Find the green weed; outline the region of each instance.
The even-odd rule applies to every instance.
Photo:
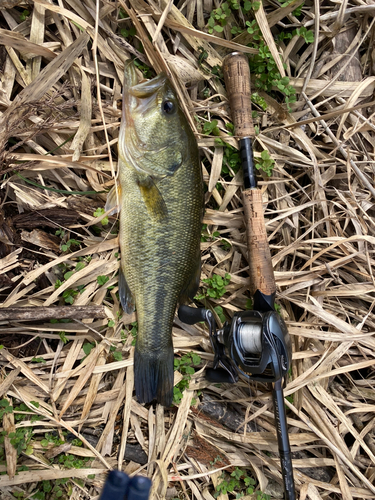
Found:
[[[2,419],[5,414],[13,413],[13,407],[9,402],[8,400],[4,398],[5,399],[0,400],[0,419]]]
[[[112,346],[114,345],[110,346],[110,351],[112,354],[115,361],[121,361],[123,359],[121,351],[117,351],[117,350],[116,346]]]
[[[221,306],[218,306],[214,307],[214,309],[217,314],[219,318],[222,323],[225,323],[226,319],[222,308]]]
[[[198,301],[207,297],[218,299],[222,297],[226,292],[226,287],[230,282],[231,277],[227,272],[224,278],[214,273],[211,278],[201,280],[208,285],[204,294],[199,294],[195,297]]]
[[[97,283],[101,286],[105,284],[109,281],[109,277],[102,275],[101,275],[97,277]]]
[[[292,13],[294,16],[298,17],[302,15],[302,9],[304,5],[304,4],[303,2],[300,6],[295,9]]]
[[[271,158],[267,150],[263,150],[261,154],[261,158],[255,158],[255,166],[258,170],[262,170],[268,175],[266,176],[271,176],[274,166],[275,161]]]
[[[218,8],[212,10],[210,17],[207,24],[208,26],[208,32],[212,34],[215,31],[219,33],[223,32],[224,28],[227,24],[232,12],[237,11],[241,8],[244,13],[248,12],[252,9],[255,11],[259,9],[261,2],[257,1],[252,2],[249,0],[245,0],[241,6],[240,0],[227,0],[222,3]],[[243,31],[239,28],[235,27],[231,29],[232,34],[237,34]]]
[[[51,433],[45,433],[44,435],[44,439],[41,440],[40,443],[42,447],[46,448],[50,445],[48,444],[53,444],[56,446],[58,446],[64,443],[65,442],[61,439],[59,437],[56,433],[56,435]]]
[[[61,245],[61,250],[64,252],[68,251],[72,246],[80,246],[81,244],[80,242],[74,239],[69,239],[67,242]]]
[[[138,332],[138,325],[137,321],[131,323],[132,328],[130,329],[130,333],[133,337],[133,339],[131,345],[134,346],[135,346]]]
[[[314,41],[314,32],[312,31],[307,30],[306,28],[302,26],[302,27],[296,29],[293,33],[302,37],[303,37],[306,43],[313,43]]]
[[[61,331],[57,334],[59,335],[60,339],[64,344],[68,343],[69,340],[67,339],[65,331]]]
[[[133,60],[135,66],[142,72],[143,76],[147,79],[149,79],[153,77],[152,71],[149,66],[148,66],[136,59]]]
[[[254,494],[255,480],[247,475],[246,471],[245,471],[237,467],[229,476],[225,471],[222,475],[223,481],[217,485],[214,497],[217,498],[220,494],[235,493],[237,498],[241,498],[245,495],[250,495]],[[257,500],[270,500],[270,496],[258,491],[257,494]]]
[[[236,174],[241,167],[241,159],[239,151],[231,145],[225,143],[224,149],[223,162],[221,171],[222,175],[228,175],[232,177]]]
[[[25,9],[25,11],[24,9],[20,16],[20,21],[23,22],[30,16],[30,12],[29,11]]]
[[[103,208],[98,208],[93,214],[94,217],[99,217],[105,214],[105,209]],[[104,217],[101,221],[101,224],[104,226],[108,225],[109,222],[108,217]]]
[[[205,122],[203,125],[203,130],[204,134],[209,135],[219,136],[220,135],[220,131],[218,127],[218,120],[213,120],[210,122]]]
[[[125,38],[134,37],[136,34],[136,28],[133,26],[129,27],[131,28],[124,28],[120,29],[120,34]]]
[[[174,358],[174,370],[179,372],[183,375],[183,379],[174,387],[173,394],[173,403],[177,405],[181,402],[182,396],[185,389],[189,387],[189,383],[191,379],[191,375],[195,373],[195,369],[192,367],[198,365],[201,361],[201,357],[196,354],[191,352],[182,356],[181,358]]]

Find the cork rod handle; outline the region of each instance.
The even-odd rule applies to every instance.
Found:
[[[224,78],[236,134],[239,138],[249,137],[253,138],[255,135],[252,118],[251,101],[250,72],[247,57],[241,53],[235,52],[225,57],[223,64],[223,70]]]
[[[276,288],[271,256],[267,236],[263,212],[262,195],[260,189],[248,189],[243,191],[242,196],[245,213],[248,254],[250,282],[250,292],[253,297],[258,289],[263,295],[270,296],[275,296]]]
[[[246,224],[249,268],[250,279],[251,283],[250,288],[251,295],[256,297],[257,290],[263,295],[271,297],[268,301],[272,307],[276,288],[270,250],[268,243],[263,211],[261,191],[256,187],[251,140],[255,135],[252,119],[251,106],[250,72],[247,57],[240,53],[232,53],[225,57],[223,64],[223,72],[235,129],[235,135],[240,137],[240,147],[244,178],[245,189],[243,193],[243,200]]]

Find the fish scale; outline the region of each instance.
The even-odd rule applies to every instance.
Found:
[[[168,406],[172,403],[174,370],[173,363],[172,324],[177,304],[185,301],[194,295],[199,284],[200,266],[200,239],[203,210],[203,184],[196,141],[167,78],[163,74],[148,82],[138,84],[133,64],[127,64],[125,68],[124,99],[124,110],[119,139],[120,228],[121,270],[125,279],[119,282],[119,292],[123,308],[129,311],[134,302],[137,310],[138,330],[134,360],[136,394],[139,401],[147,403],[155,399],[158,403]],[[116,196],[109,194],[107,209],[115,205]]]

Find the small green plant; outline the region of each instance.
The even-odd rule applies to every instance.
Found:
[[[33,448],[30,444],[32,437],[32,427],[25,427],[23,428],[17,428],[15,432],[8,433],[8,437],[10,438],[10,442],[15,448],[17,452],[17,455],[20,455],[22,452],[29,456],[33,452]]]
[[[105,209],[103,208],[98,208],[93,214],[94,217],[99,217],[105,214]],[[104,226],[108,225],[109,219],[108,221],[108,217],[104,217],[101,221],[101,224]]]
[[[58,463],[62,465],[63,467],[67,469],[71,469],[73,468],[78,469],[86,467],[88,462],[93,459],[89,457],[82,458],[82,457],[79,458],[73,455],[68,454],[66,455],[62,454],[58,456]]]
[[[231,15],[230,2],[226,1],[221,4],[221,6],[217,8],[212,10],[210,17],[208,21],[208,31],[211,35],[215,31],[219,33],[223,32],[224,28],[228,21],[228,19]]]
[[[255,19],[251,21],[246,21],[246,30],[251,36],[252,34],[252,39],[257,41],[261,40],[261,32],[258,24],[256,20]]]
[[[25,9],[25,11],[24,9],[20,16],[20,21],[23,22],[29,17],[30,13],[29,11]]]
[[[219,318],[222,323],[225,323],[226,319],[222,308],[221,306],[218,306],[214,307],[214,309],[217,314]]]
[[[173,403],[177,405],[181,402],[182,396],[185,389],[189,387],[189,383],[191,379],[191,375],[195,373],[195,369],[192,367],[198,365],[201,361],[201,357],[195,353],[191,352],[182,356],[181,358],[174,358],[174,371],[178,370],[184,378],[174,387],[173,396]]]
[[[217,8],[212,10],[210,17],[208,21],[208,31],[211,35],[215,31],[219,33],[223,32],[224,28],[227,24],[230,17],[233,11],[237,11],[241,8],[244,13],[248,12],[252,9],[255,11],[260,8],[261,2],[259,1],[255,1],[245,0],[242,6],[240,0],[228,0],[221,3],[221,5]],[[233,27],[231,30],[232,34],[238,34],[242,32],[241,28]]]
[[[234,471],[229,475],[224,472],[222,476],[223,481],[217,485],[214,497],[217,498],[220,494],[235,493],[237,498],[241,498],[245,495],[250,495],[254,494],[255,480],[247,475],[246,471],[236,467]],[[268,496],[259,491],[257,491],[257,500],[270,500],[269,494]]]
[[[110,346],[110,351],[112,354],[115,361],[121,361],[123,359],[122,352],[116,350],[116,346],[112,346],[114,345]]]
[[[215,119],[210,122],[205,122],[203,125],[203,130],[204,134],[209,135],[219,136],[220,135],[220,131],[218,127],[218,120],[215,120]]]
[[[95,346],[96,345],[88,342],[87,342],[83,344],[82,349],[84,352],[87,357]]]
[[[55,234],[56,236],[60,236],[62,239],[65,235],[65,230],[61,228],[57,230],[56,230]]]
[[[251,95],[251,100],[260,107],[264,110],[266,110],[268,106],[266,100],[262,97],[256,92]]]
[[[130,330],[130,334],[132,335],[133,339],[131,345],[134,346],[135,346],[138,332],[138,325],[137,321],[131,323],[132,328]]]
[[[67,495],[70,496],[72,491],[71,484],[69,478],[64,478],[62,479],[57,479],[52,482],[50,481],[43,481],[37,484],[36,489],[37,490],[30,498],[34,500],[52,500],[58,500],[64,498],[68,498]]]
[[[60,339],[64,344],[68,343],[69,340],[68,339],[66,336],[66,335],[65,331],[60,331],[58,334],[60,338]]]
[[[13,413],[13,407],[6,398],[0,400],[0,419],[2,419],[5,414]]]
[[[226,292],[226,287],[230,282],[231,277],[227,272],[224,278],[216,274],[209,278],[201,280],[208,285],[205,294],[199,294],[195,297],[198,301],[207,297],[218,299],[222,297]]]
[[[313,43],[314,41],[314,32],[312,31],[307,30],[306,28],[302,26],[302,27],[296,29],[293,33],[294,34],[298,35],[304,38],[306,43]]]
[[[36,414],[27,406],[23,403],[19,405],[14,407],[14,414],[15,422],[17,423],[23,421],[30,420],[31,422],[35,422],[42,419],[41,415]],[[39,403],[31,401],[30,404],[31,404],[37,408],[39,407]]]
[[[46,363],[46,360],[42,357],[37,357],[39,358],[33,357],[31,360],[31,362],[38,363]]]
[[[133,61],[135,66],[140,70],[145,78],[148,79],[152,78],[153,74],[151,68],[137,59],[134,59]]]
[[[202,46],[198,47],[199,54],[198,59],[198,65],[201,66],[202,66],[203,62],[208,58],[208,53]]]
[[[51,444],[55,444],[53,445],[58,446],[64,443],[64,441],[59,438],[58,435],[55,435],[51,433],[45,433],[44,435],[44,439],[42,439],[40,443],[42,447],[46,448]]]
[[[201,240],[202,242],[211,241],[212,239],[220,236],[220,233],[217,231],[213,232],[212,234],[208,233],[207,228],[207,224],[203,224],[202,227],[201,236]]]
[[[261,1],[256,1],[252,2],[248,0],[245,0],[243,10],[246,12],[251,10],[251,9],[255,11],[259,10],[259,9],[261,5]]]
[[[74,299],[78,294],[79,292],[76,290],[72,289],[68,289],[63,292],[62,296],[64,299],[65,303],[69,304],[73,304],[74,303]]]
[[[296,101],[296,90],[290,85],[288,77],[281,77],[281,76],[276,63],[268,47],[265,43],[263,39],[260,39],[259,45],[253,44],[254,47],[258,48],[259,52],[257,55],[250,57],[250,70],[255,76],[255,88],[269,92],[275,87],[277,88],[285,94],[285,101],[288,106],[292,103]],[[252,26],[254,33],[257,29],[254,23]]]
[[[67,242],[61,245],[61,250],[64,252],[68,251],[72,246],[80,246],[81,244],[80,242],[74,239],[69,239]]]
[[[129,27],[131,28],[124,28],[120,29],[120,34],[125,38],[134,37],[136,34],[136,28],[133,26]]]
[[[109,281],[109,277],[102,275],[101,275],[97,277],[97,283],[101,286],[105,284]]]
[[[271,176],[274,166],[275,161],[271,158],[267,150],[265,150],[261,152],[261,158],[256,158],[255,161],[255,166],[258,170],[262,170],[268,175],[266,176]]]
[[[304,1],[300,6],[295,9],[292,13],[294,16],[298,17],[302,15],[302,9],[304,5]]]
[[[231,178],[236,174],[241,167],[241,160],[239,151],[232,146],[227,143],[224,148],[223,162],[222,167],[222,174],[224,175],[228,174]]]

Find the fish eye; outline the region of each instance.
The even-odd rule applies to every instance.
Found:
[[[169,115],[173,114],[176,110],[176,106],[175,105],[172,101],[167,100],[162,103],[162,108],[163,112]]]

